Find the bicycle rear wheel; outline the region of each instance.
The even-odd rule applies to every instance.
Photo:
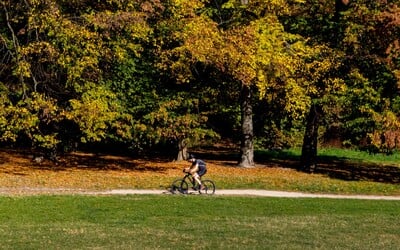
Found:
[[[174,180],[171,186],[171,193],[175,193],[174,194],[178,192],[183,194],[187,194],[188,192],[189,186],[186,180],[184,179],[176,179],[178,180]]]
[[[202,183],[203,189],[198,191],[202,194],[213,195],[215,192],[215,185],[213,181],[209,180],[202,180]]]

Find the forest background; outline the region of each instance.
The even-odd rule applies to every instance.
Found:
[[[309,172],[316,166],[317,144],[361,149],[376,153],[393,153],[400,145],[400,14],[399,1],[323,0],[148,0],[0,0],[0,140],[2,146],[25,147],[39,150],[52,160],[61,153],[76,150],[106,150],[117,149],[132,154],[169,154],[180,160],[185,158],[189,148],[228,140],[241,149],[238,165],[246,167],[254,166],[254,148],[281,149],[302,146],[302,167]]]

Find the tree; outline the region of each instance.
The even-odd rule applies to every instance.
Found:
[[[287,94],[284,98],[292,99],[285,108],[288,113],[304,113],[303,109],[306,107],[307,98],[301,99],[301,95],[293,98],[292,93],[302,92],[300,85],[301,81],[297,81],[295,76],[296,64],[299,59],[299,54],[292,56],[300,51],[301,43],[298,38],[285,33],[275,14],[287,11],[279,2],[272,2],[272,6],[266,3],[262,3],[262,8],[256,3],[249,3],[245,10],[232,1],[228,1],[222,5],[225,15],[220,15],[220,10],[210,13],[217,13],[218,17],[208,16],[208,12],[197,14],[187,9],[183,11],[189,18],[179,22],[181,29],[177,31],[180,35],[173,36],[182,38],[175,47],[166,54],[170,65],[169,72],[176,72],[176,78],[181,81],[191,81],[193,76],[192,72],[195,65],[199,63],[218,70],[220,74],[225,75],[232,80],[232,84],[237,84],[241,85],[242,129],[241,158],[239,165],[245,167],[250,167],[254,165],[253,125],[252,116],[253,88],[259,87],[262,99],[266,96],[267,91],[273,84],[287,86]],[[170,60],[173,54],[177,61]],[[231,20],[222,20],[226,16]],[[292,51],[288,47],[294,44]],[[273,10],[272,15],[266,10]]]
[[[348,141],[355,145],[360,144],[363,148],[377,152],[385,152],[393,150],[396,146],[388,147],[387,142],[399,138],[397,134],[400,129],[398,119],[399,114],[395,107],[398,100],[399,85],[398,70],[398,63],[394,63],[398,57],[398,41],[399,25],[398,16],[399,12],[398,1],[388,4],[384,1],[379,1],[368,3],[354,1],[349,10],[343,14],[342,20],[347,24],[341,44],[347,54],[348,74],[349,96],[357,105],[352,104],[354,112],[346,113],[343,117],[350,121],[345,131],[349,135],[357,135],[347,137]]]
[[[293,121],[304,116],[307,107],[310,101],[306,94],[305,88],[307,84],[304,78],[299,74],[302,63],[307,53],[311,53],[307,49],[304,39],[299,36],[286,32],[278,17],[286,13],[290,12],[287,5],[273,1],[268,4],[255,2],[253,6],[250,2],[246,11],[251,12],[253,17],[257,17],[247,26],[247,31],[241,31],[242,37],[246,37],[243,41],[243,46],[249,47],[245,55],[241,60],[248,63],[243,67],[241,72],[244,86],[252,86],[257,87],[260,98],[283,104],[281,112],[287,118]],[[253,133],[245,130],[243,132],[245,140],[242,140],[242,145],[250,145],[247,149],[252,147]],[[243,114],[249,114],[252,110],[249,105],[250,99],[249,90],[244,96],[249,96],[249,97],[243,101],[244,105]],[[242,149],[242,160],[240,164],[246,166],[254,164],[248,159],[248,151]],[[249,126],[250,120],[243,119],[244,126],[252,130],[253,128]],[[278,98],[270,99],[273,95]],[[283,95],[278,95],[280,91]],[[251,136],[251,143],[249,139]]]
[[[27,136],[31,138],[36,138],[33,143],[40,142],[38,146],[52,144],[53,148],[66,141],[65,137],[71,137],[71,130],[75,134],[74,138],[83,143],[122,136],[121,131],[127,128],[120,126],[121,117],[127,117],[123,113],[123,108],[109,86],[104,84],[106,77],[105,71],[107,66],[113,63],[110,57],[111,48],[117,48],[120,43],[111,42],[107,34],[119,25],[112,17],[99,18],[104,8],[114,10],[109,6],[100,4],[81,1],[69,2],[61,1],[2,1],[3,10],[1,19],[8,29],[2,29],[1,41],[4,46],[2,51],[7,55],[2,63],[7,66],[4,71],[0,72],[2,79],[6,79],[7,97],[12,101],[2,103],[7,107],[21,109],[25,105],[29,105],[31,99],[50,100],[56,111],[58,119],[52,119],[51,126],[39,126],[39,130],[34,129],[37,123],[31,123],[32,129],[25,126],[13,130],[5,129],[3,134],[16,133],[3,138],[4,140],[17,136]],[[138,36],[143,35],[144,31],[134,28],[140,28],[143,22],[138,22],[137,14],[127,19],[121,16],[120,24],[127,20],[131,22],[132,26],[125,24],[126,29]],[[38,120],[40,124],[46,123],[45,117],[41,115],[47,108],[28,109],[33,117]],[[127,45],[132,51],[134,47],[135,40]],[[16,124],[22,124],[17,121],[23,118],[14,117]],[[53,135],[52,139],[48,136],[49,132]],[[69,11],[74,11],[74,17]],[[99,30],[106,31],[100,34]],[[15,82],[21,85],[11,84]]]
[[[318,133],[320,125],[325,126],[326,135],[332,132],[336,133],[332,137],[340,138],[348,144],[358,145],[381,126],[377,125],[383,114],[387,114],[392,98],[388,93],[395,93],[393,86],[393,74],[387,70],[386,63],[383,56],[388,44],[394,41],[392,34],[397,33],[392,29],[396,26],[387,25],[394,18],[379,18],[388,7],[394,12],[393,5],[388,5],[380,1],[375,1],[368,4],[358,1],[337,1],[333,7],[330,3],[320,1],[308,4],[303,8],[296,8],[292,15],[285,22],[287,28],[311,38],[309,43],[325,47],[315,61],[313,69],[308,73],[310,81],[315,86],[315,90],[312,94],[313,104],[311,108],[304,138],[302,159],[305,170],[312,170],[316,164]],[[383,36],[390,39],[378,39]]]

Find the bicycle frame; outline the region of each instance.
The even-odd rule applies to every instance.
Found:
[[[190,173],[186,173],[184,177],[182,178],[176,179],[172,184],[170,191],[174,194],[177,190],[180,193],[184,194],[188,194],[189,193],[189,189],[191,188],[196,191],[198,191],[201,195],[201,193],[208,194],[214,194],[215,192],[215,185],[213,181],[209,180],[202,180],[200,176],[200,178],[203,187],[200,191],[200,188],[194,178]]]
[[[182,180],[184,180],[188,179],[192,185],[192,187],[195,187],[197,184],[196,180],[194,179],[193,175],[189,174],[191,173],[186,173],[186,175],[184,176]],[[200,179],[201,181],[201,176]]]

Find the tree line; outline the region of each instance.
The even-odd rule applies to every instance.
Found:
[[[121,147],[137,152],[159,149],[166,150],[174,149],[178,159],[184,159],[190,147],[205,141],[228,139],[240,143],[239,166],[248,167],[254,165],[254,147],[281,148],[302,146],[302,164],[305,170],[311,170],[315,167],[318,143],[324,142],[388,153],[398,148],[400,140],[400,41],[400,1],[378,0],[374,1],[346,0],[326,1],[318,0],[99,0],[0,0],[0,141],[2,145],[27,146],[53,152],[74,150],[86,145]]]

